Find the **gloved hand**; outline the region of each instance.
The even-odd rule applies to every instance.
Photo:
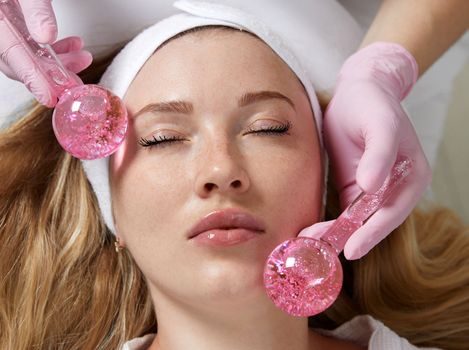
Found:
[[[41,43],[49,43],[53,48],[64,65],[72,74],[80,72],[91,64],[92,60],[92,56],[88,51],[82,50],[83,42],[81,38],[74,36],[65,38],[55,42],[57,35],[57,26],[55,16],[51,4],[51,0],[20,0],[20,4],[23,12],[28,29],[34,40]],[[7,77],[24,83],[40,103],[50,107],[54,106],[56,102],[56,98],[49,88],[47,81],[38,75],[32,61],[18,41],[12,34],[2,19],[0,19],[0,69]]]
[[[413,160],[412,172],[381,209],[376,212],[369,220],[350,237],[344,248],[344,254],[347,259],[359,259],[367,253],[393,230],[403,222],[417,203],[422,193],[431,181],[431,169],[425,156],[412,124],[400,103],[410,91],[418,77],[417,63],[411,54],[401,46],[396,44],[380,42],[372,44],[358,51],[347,59],[341,69],[333,96],[324,114],[324,135],[326,147],[332,165],[331,170],[335,185],[339,193],[342,210],[346,208],[362,190],[368,193],[374,193],[380,188],[395,162],[398,155],[404,155]],[[334,221],[329,221],[307,227],[300,232],[299,236],[319,238]]]

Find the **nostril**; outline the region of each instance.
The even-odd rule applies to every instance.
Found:
[[[233,182],[233,187],[236,188],[240,187],[241,186],[241,182],[238,180],[237,180]]]
[[[215,185],[212,183],[207,183],[206,185],[205,183],[205,188],[209,191],[211,191]]]
[[[205,190],[209,192],[210,192],[215,188],[213,187],[217,187],[217,185],[213,183],[206,183],[204,186]],[[231,183],[232,188],[236,188],[235,189],[242,187],[242,184],[240,180],[236,180]]]

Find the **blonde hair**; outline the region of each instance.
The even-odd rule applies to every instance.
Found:
[[[27,115],[0,133],[0,348],[20,350],[41,349],[117,349],[127,340],[150,332],[157,333],[157,320],[144,276],[126,249],[116,255],[111,234],[107,229],[100,214],[97,201],[79,160],[64,152],[56,141],[51,124],[51,110],[37,104]],[[416,345],[441,347],[447,349],[464,349],[469,341],[469,234],[457,217],[446,209],[437,209],[426,214],[416,210],[405,222],[362,259],[357,261],[343,261],[346,278],[343,290],[337,302],[323,314],[309,319],[311,325],[334,327],[359,314],[370,314]],[[86,83],[96,82],[114,54],[80,74]],[[336,196],[331,188],[328,209],[330,218],[337,215]]]

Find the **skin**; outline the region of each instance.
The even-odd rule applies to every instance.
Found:
[[[469,1],[465,0],[383,0],[379,10],[360,47],[364,47],[376,41],[386,41],[398,43],[407,49],[415,58],[419,67],[420,76],[455,42],[459,39],[469,27]]]
[[[344,350],[350,345],[323,337],[308,329],[307,318],[293,317],[276,308],[264,291],[262,276],[266,256],[282,241],[296,236],[301,229],[320,220],[322,171],[320,153],[315,125],[308,97],[297,77],[281,59],[262,41],[243,32],[229,32],[211,36],[190,34],[174,40],[153,54],[133,81],[124,99],[130,114],[129,132],[123,146],[111,157],[110,174],[113,211],[119,240],[130,252],[146,278],[158,319],[158,333],[149,349],[214,349],[299,350],[341,345]],[[266,232],[255,239],[231,247],[211,248],[197,246],[186,237],[190,228],[207,214],[215,210],[233,207],[247,211],[266,224]],[[174,100],[192,101],[195,109],[189,114],[163,112],[136,114],[149,103]],[[247,91],[277,90],[294,101],[295,109],[281,99],[268,99],[238,108],[237,98]],[[138,144],[140,137],[151,139],[162,135],[183,137],[184,141],[150,149]],[[286,121],[293,123],[287,134],[254,134],[247,131],[278,125]]]

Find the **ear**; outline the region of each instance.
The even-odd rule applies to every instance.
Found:
[[[126,245],[124,241],[121,236],[116,235],[116,241],[121,248],[126,248]]]
[[[115,231],[115,236],[116,240],[121,247],[125,248],[126,246],[125,240],[123,236],[123,235],[120,234],[120,229],[116,220],[115,221],[114,213],[113,215],[114,225],[116,232]]]

